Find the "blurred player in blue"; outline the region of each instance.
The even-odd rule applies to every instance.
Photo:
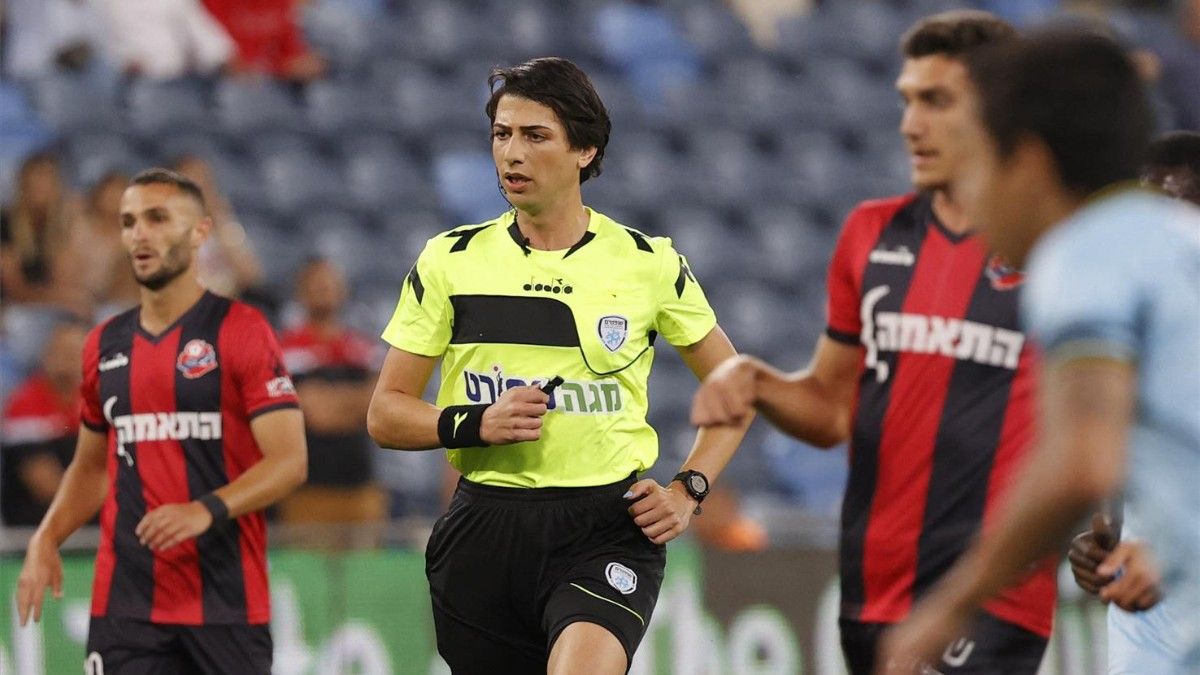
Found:
[[[1111,604],[1108,613],[1108,675],[1130,675],[1146,672],[1168,672],[1175,654],[1161,648],[1175,640],[1162,640],[1184,625],[1183,619],[1191,609],[1181,606],[1179,595],[1161,597],[1161,576],[1152,549],[1152,543],[1140,538],[1141,529],[1136,513],[1125,509],[1123,514],[1106,513],[1094,515],[1092,529],[1076,536],[1068,556],[1077,585]],[[1200,133],[1181,131],[1164,135],[1152,143],[1141,176],[1143,185],[1157,188],[1169,196],[1200,206]]]
[[[1158,643],[1136,672],[1163,674],[1200,672],[1200,457],[1200,212],[1190,206],[1135,186],[1152,127],[1147,100],[1132,63],[1117,43],[1093,33],[1056,31],[1035,34],[1016,44],[985,49],[971,59],[971,74],[979,94],[978,148],[957,178],[973,218],[999,253],[1028,272],[1024,314],[1026,328],[1045,352],[1041,407],[1041,442],[999,519],[883,643],[878,672],[918,672],[971,617],[976,607],[1059,542],[1101,501],[1124,488],[1141,536],[1152,545],[1162,576],[1162,593],[1185,611],[1156,636]],[[1103,564],[1097,572],[1111,575],[1116,571]]]

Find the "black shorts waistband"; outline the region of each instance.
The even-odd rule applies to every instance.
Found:
[[[637,479],[637,475],[635,471],[626,478],[610,484],[596,486],[527,488],[487,485],[471,481],[461,476],[458,483],[458,493],[474,501],[486,501],[503,502],[520,501],[533,502],[587,500],[592,499],[609,499],[622,496]]]

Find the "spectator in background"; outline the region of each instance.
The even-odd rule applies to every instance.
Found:
[[[327,67],[325,60],[309,48],[302,33],[297,16],[299,3],[295,0],[258,0],[252,3],[241,0],[204,0],[205,6],[226,29],[236,45],[236,55],[231,64],[231,69],[236,73],[256,73],[299,82],[311,81],[325,74]]]
[[[192,75],[207,75],[219,71],[229,63],[234,53],[234,45],[230,37],[197,0],[97,0],[104,16],[111,49],[120,70],[129,75],[158,79],[169,79]]]
[[[40,368],[14,391],[4,412],[2,443],[0,447],[0,518],[9,526],[36,526],[44,515],[72,458],[78,432],[80,412],[81,355],[88,329],[87,325],[78,320],[65,320],[55,327],[43,353]]]
[[[229,297],[240,297],[249,290],[256,288],[262,280],[262,270],[258,259],[249,246],[244,229],[236,219],[231,205],[219,190],[209,165],[204,159],[193,155],[185,155],[172,162],[172,168],[192,180],[201,188],[213,225],[211,236],[199,253],[200,276],[208,288],[217,293]]]
[[[304,323],[280,336],[286,366],[292,374],[305,417],[309,457],[308,482],[280,504],[280,515],[286,523],[325,523],[380,522],[388,514],[386,494],[374,480],[372,453],[374,446],[366,432],[367,413],[374,386],[377,356],[373,342],[343,326],[340,315],[347,298],[347,286],[342,271],[328,259],[311,259],[298,273],[296,299],[305,313]]]
[[[131,177],[118,169],[106,173],[93,185],[86,195],[83,218],[74,238],[74,247],[88,259],[88,265],[81,271],[86,285],[97,305],[99,314],[103,317],[111,316],[139,303],[139,287],[129,269],[128,255],[120,243],[120,199]]]
[[[0,210],[0,280],[6,303],[24,303],[56,306],[84,315],[90,311],[90,303],[84,286],[77,273],[82,266],[69,245],[71,230],[79,209],[61,181],[57,159],[51,153],[37,153],[24,160],[18,173],[16,193],[11,203]]]
[[[5,75],[15,78],[35,78],[50,74],[56,70],[81,71],[87,70],[99,62],[98,56],[104,39],[95,0],[8,0],[3,15],[5,27],[3,54]]]

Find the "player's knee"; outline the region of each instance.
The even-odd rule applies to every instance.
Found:
[[[547,668],[548,675],[567,675],[583,672],[594,673],[598,675],[620,675],[626,672],[629,665],[625,650],[621,642],[611,631],[597,624],[578,620],[563,629],[554,643]]]

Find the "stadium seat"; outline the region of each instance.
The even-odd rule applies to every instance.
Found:
[[[137,143],[132,138],[120,133],[95,132],[91,133],[77,133],[63,140],[66,159],[64,166],[73,169],[74,181],[79,187],[86,188],[96,182],[107,172],[116,170],[131,174],[151,165],[150,161]]]
[[[351,197],[358,208],[375,213],[382,213],[393,209],[436,208],[438,201],[428,170],[421,168],[409,157],[396,151],[392,145],[382,143],[372,148],[361,148],[351,151],[343,151],[343,169]]]
[[[387,97],[376,90],[363,86],[356,80],[323,80],[307,85],[305,92],[305,113],[310,126],[334,142],[346,134],[386,127]]]
[[[263,189],[267,204],[279,214],[299,217],[305,209],[316,207],[343,207],[350,201],[343,176],[327,160],[308,152],[282,152],[271,156],[262,157],[260,161]]]
[[[39,79],[32,84],[35,105],[43,120],[60,133],[101,130],[112,131],[120,130],[123,125],[113,91],[83,77],[66,75],[54,75]]]
[[[152,80],[140,80],[131,84],[127,94],[127,117],[132,128],[143,137],[153,137],[158,135],[211,130],[215,125],[202,84],[192,80],[183,80],[163,82]]]
[[[494,164],[489,154],[482,151],[448,151],[436,155],[432,161],[433,176],[442,207],[456,224],[477,223],[493,218],[510,207],[500,194]]]
[[[753,229],[760,243],[758,263],[749,270],[753,277],[766,281],[774,280],[781,288],[796,289],[814,280],[819,282],[823,277],[836,232],[821,227],[814,222],[810,213],[797,207],[773,204],[765,204],[749,210],[745,216],[748,225]]]
[[[287,90],[281,85],[272,81],[228,79],[221,81],[216,88],[215,97],[217,116],[225,130],[233,134],[246,137],[263,130],[301,130],[305,128],[303,116]]]
[[[687,40],[707,62],[714,64],[726,59],[753,53],[756,49],[746,26],[730,10],[724,3],[714,2],[687,2],[677,9],[678,21]]]
[[[368,23],[376,18],[379,12],[368,7],[357,7],[349,0],[333,2],[306,3],[303,10],[303,23],[304,31],[312,49],[323,55],[329,63],[332,72],[336,74],[352,74],[362,67],[371,54],[371,41],[363,39]]]

